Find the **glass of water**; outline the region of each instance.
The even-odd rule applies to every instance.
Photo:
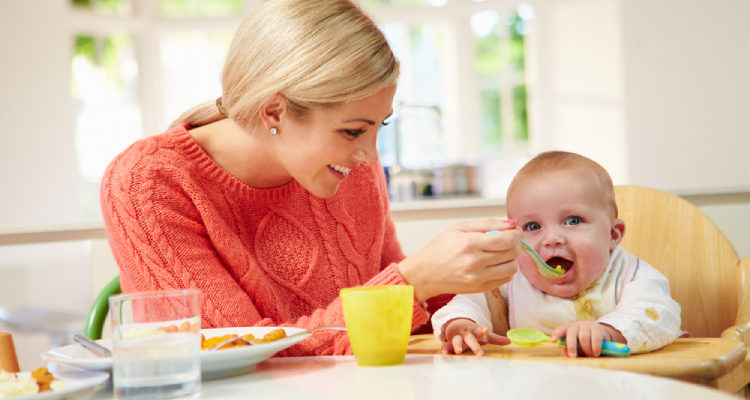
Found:
[[[201,372],[200,357],[201,347],[200,324],[200,290],[191,289],[132,293],[109,297],[113,347],[113,388],[116,397],[122,399],[182,399],[199,397],[201,388]]]

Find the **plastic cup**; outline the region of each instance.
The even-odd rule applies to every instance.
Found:
[[[358,366],[375,366],[398,365],[404,362],[411,330],[414,297],[412,285],[388,285],[380,286],[348,288],[342,289],[340,293],[347,332],[354,354]]]
[[[200,396],[201,384],[201,371],[200,356],[201,348],[200,325],[200,292],[196,290],[171,290],[117,295],[109,298],[110,312],[112,327],[113,388],[116,398],[127,399],[153,399],[196,398]]]

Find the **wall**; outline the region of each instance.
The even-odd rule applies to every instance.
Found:
[[[750,91],[750,26],[746,21],[750,11],[750,2],[742,0],[659,0],[569,0],[547,1],[535,1],[534,35],[530,54],[532,117],[536,135],[532,138],[534,152],[557,148],[580,152],[599,162],[610,171],[616,183],[645,185],[671,191],[686,192],[709,189],[720,191],[750,188],[750,170],[747,166],[747,150],[750,146],[750,130],[747,120],[747,96]]]
[[[81,217],[74,144],[73,103],[70,94],[69,50],[72,39],[61,33],[64,22],[59,19],[64,1],[44,1],[43,7],[36,1],[0,1],[0,53],[2,57],[0,68],[0,115],[2,119],[2,132],[0,136],[0,185],[3,189],[0,198],[0,227],[79,222]]]
[[[748,94],[750,90],[750,25],[748,21],[750,2],[743,0],[719,0],[711,1],[689,0],[622,0],[622,11],[624,50],[626,120],[631,182],[667,189],[750,187],[750,169],[747,162],[750,145],[750,125],[748,121]]]
[[[621,41],[623,35],[620,17],[620,0],[561,0],[532,2],[535,12],[532,29],[533,35],[529,50],[530,108],[532,128],[532,153],[556,149],[572,151],[586,155],[603,165],[618,183],[628,183],[632,160],[628,156],[625,124],[626,112],[624,100],[623,52]]]

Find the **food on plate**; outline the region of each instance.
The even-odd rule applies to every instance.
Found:
[[[284,329],[276,329],[272,331],[271,331],[264,335],[265,336],[261,339],[255,339],[254,341],[257,343],[261,343],[274,341],[282,338],[286,337],[286,333]]]
[[[40,392],[60,390],[68,386],[64,381],[57,379],[45,368],[40,368],[30,372],[8,373],[4,371],[0,371],[0,399],[32,394]]]
[[[286,333],[284,329],[278,328],[265,334],[263,338],[255,338],[253,334],[244,335],[241,337],[255,343],[262,343],[271,342],[286,337]],[[207,340],[203,334],[201,336],[202,339],[201,344],[203,350],[206,350],[223,342],[232,338],[237,338],[240,336],[236,334],[228,334],[226,335],[213,337],[208,339]],[[241,340],[234,340],[220,347],[219,350],[235,347],[246,346],[249,344]]]
[[[166,333],[185,332],[193,331],[194,332],[199,330],[197,324],[191,324],[187,321],[184,321],[179,327],[172,325],[158,328],[158,330]]]

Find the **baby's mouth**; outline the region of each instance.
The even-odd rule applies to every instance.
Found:
[[[552,257],[545,262],[551,267],[558,269],[558,267],[566,272],[572,268],[574,264],[573,261],[568,260],[561,257]]]

